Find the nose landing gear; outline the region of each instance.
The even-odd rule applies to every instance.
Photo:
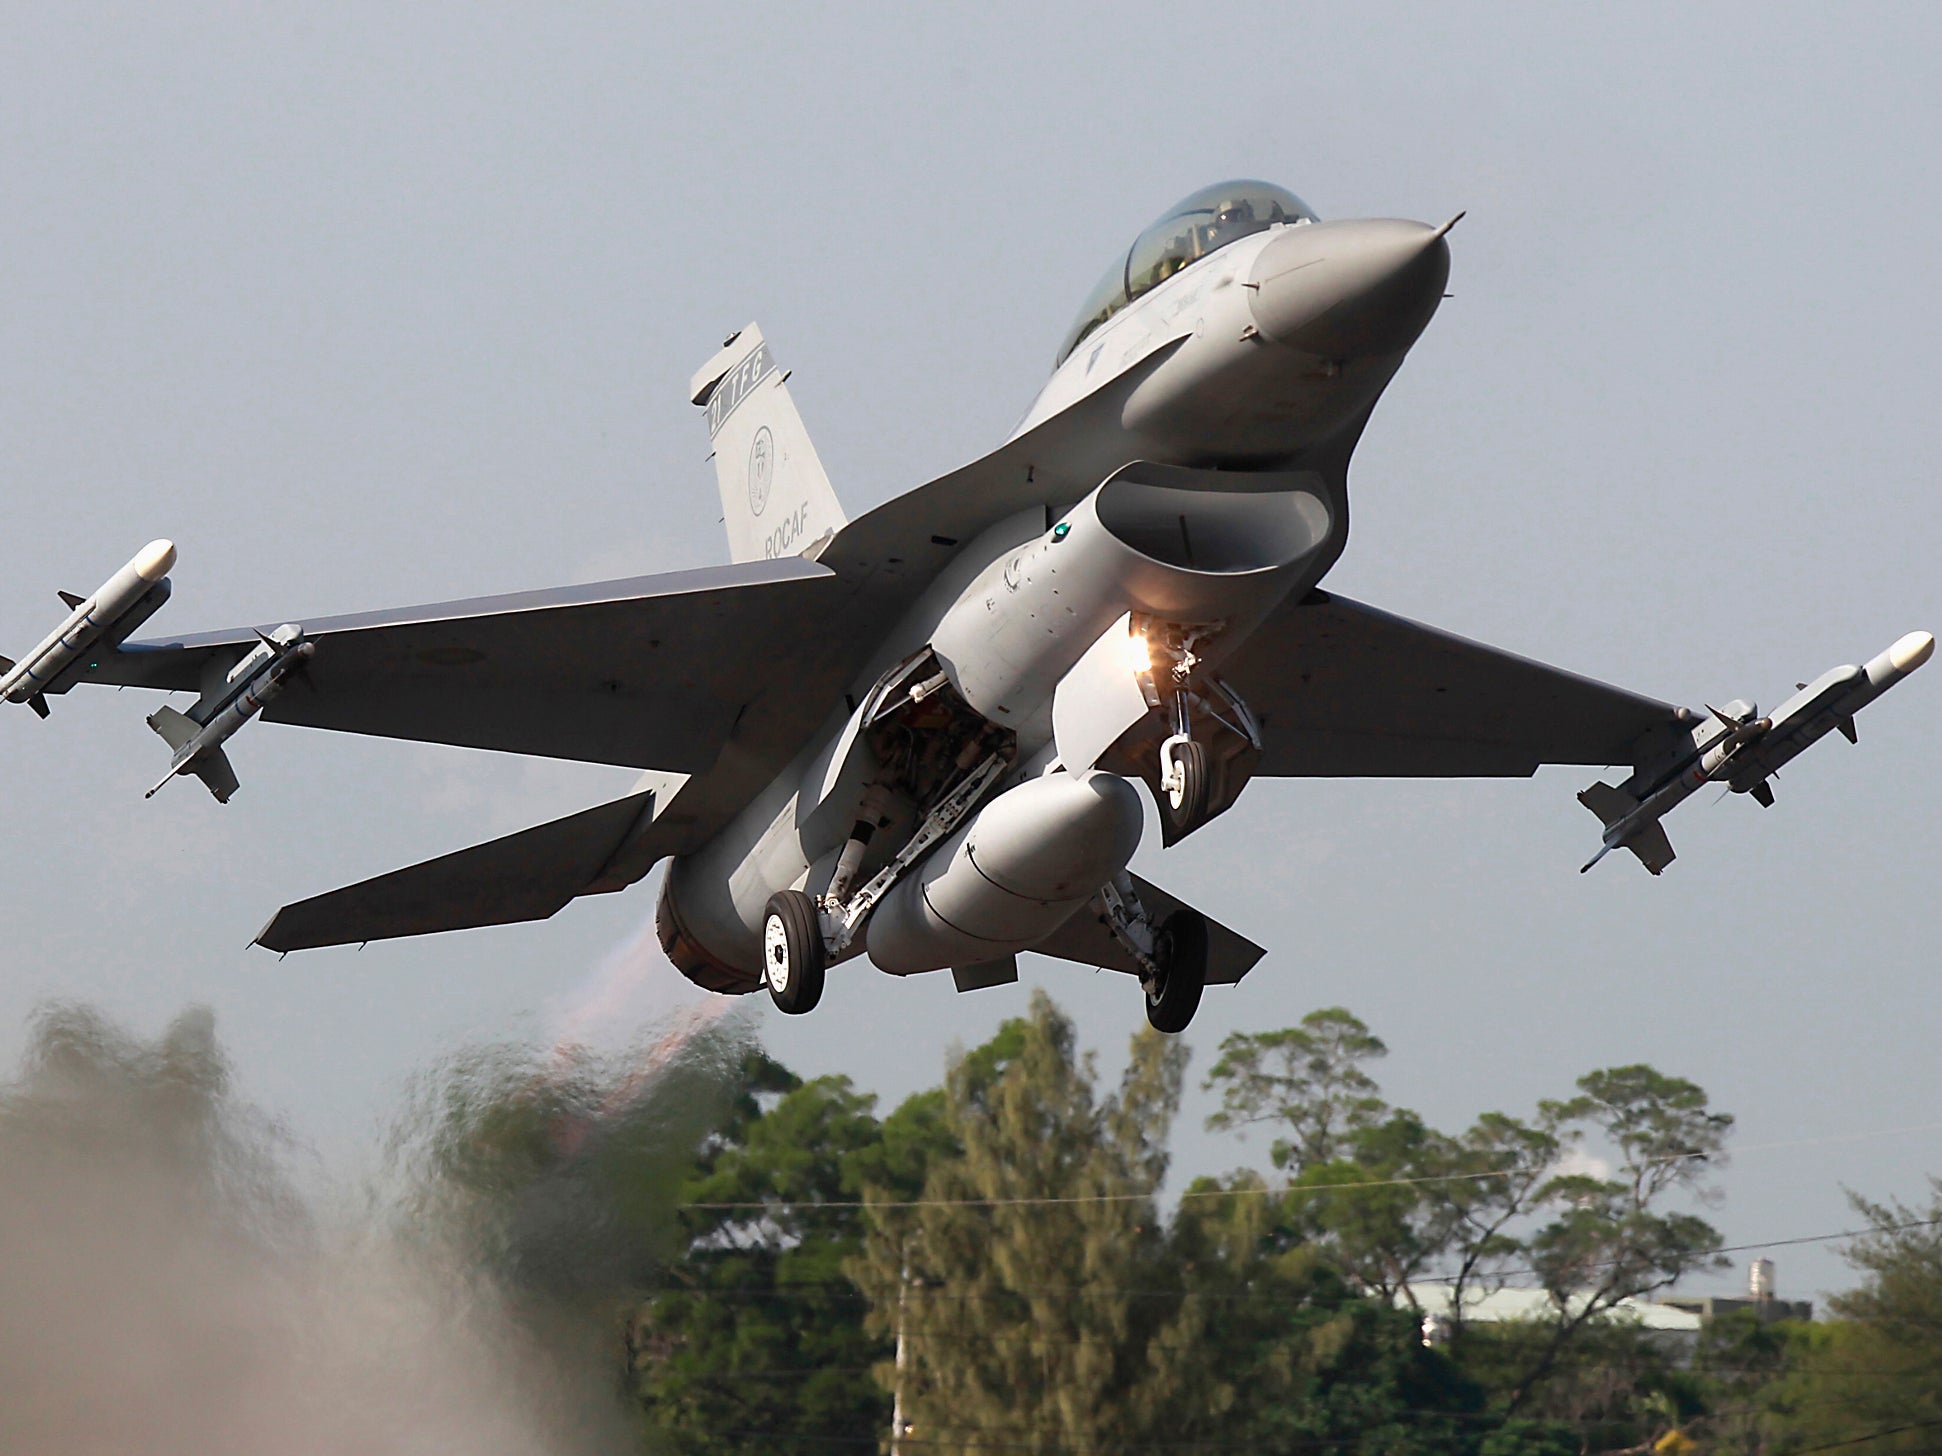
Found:
[[[1208,805],[1208,764],[1205,746],[1183,732],[1169,737],[1161,746],[1161,767],[1166,811],[1173,825],[1183,834],[1198,826],[1206,816]]]
[[[1205,667],[1200,651],[1220,630],[1220,624],[1183,626],[1136,614],[1132,625],[1138,681],[1152,714],[1122,739],[1100,765],[1141,777],[1156,795],[1166,845],[1177,843],[1230,806],[1244,785],[1262,749],[1259,729],[1243,701]]]

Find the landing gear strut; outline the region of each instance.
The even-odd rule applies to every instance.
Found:
[[[1260,737],[1244,704],[1218,679],[1204,671],[1199,648],[1220,630],[1220,624],[1180,625],[1136,615],[1132,626],[1138,680],[1146,701],[1158,719],[1124,745],[1126,751],[1148,759],[1139,770],[1155,793],[1168,845],[1178,842],[1228,806],[1245,781],[1248,754],[1259,755]]]
[[[784,890],[772,895],[767,903],[763,931],[764,976],[774,1003],[786,1014],[803,1014],[815,1008],[824,988],[826,951],[814,900],[799,890]]]

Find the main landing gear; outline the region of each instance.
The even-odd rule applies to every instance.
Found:
[[[763,929],[763,964],[765,980],[776,1006],[785,1013],[802,1015],[815,1007],[824,989],[826,954],[815,901],[799,890],[784,890],[772,895],[767,903]]]
[[[1154,935],[1154,971],[1142,976],[1148,1022],[1157,1030],[1167,1033],[1184,1032],[1197,1010],[1205,984],[1208,958],[1208,933],[1206,920],[1199,912],[1183,907],[1169,916]]]
[[[1103,888],[1095,904],[1113,935],[1138,964],[1149,1023],[1157,1030],[1170,1034],[1184,1031],[1196,1013],[1206,982],[1209,958],[1209,930],[1205,917],[1189,907],[1180,906],[1156,925],[1141,902],[1130,876],[1123,874]]]

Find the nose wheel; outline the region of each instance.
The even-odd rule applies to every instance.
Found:
[[[1197,1010],[1205,984],[1208,958],[1208,935],[1206,919],[1193,909],[1180,908],[1167,918],[1155,933],[1152,957],[1158,973],[1143,979],[1148,1021],[1156,1030],[1178,1034],[1188,1026]]]
[[[1176,734],[1166,740],[1161,749],[1164,808],[1172,825],[1182,833],[1197,826],[1205,815],[1208,803],[1208,766],[1206,749],[1203,744],[1183,734]]]
[[[825,983],[825,948],[815,903],[802,891],[786,890],[772,895],[766,905],[762,945],[764,977],[776,1007],[788,1014],[803,1014],[813,1009],[820,999]]]

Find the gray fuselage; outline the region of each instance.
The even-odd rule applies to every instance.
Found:
[[[663,892],[662,933],[713,963],[717,982],[738,974],[759,985],[765,904],[778,889],[824,892],[879,766],[862,719],[885,676],[929,649],[949,680],[955,704],[1008,731],[1016,747],[994,795],[1061,765],[1053,736],[1053,704],[1061,683],[1111,626],[1130,612],[1182,625],[1213,624],[1216,661],[1289,592],[1309,585],[1339,554],[1346,529],[1346,463],[1370,411],[1441,299],[1449,262],[1444,230],[1394,219],[1278,225],[1220,246],[1130,298],[1078,338],[1019,425],[1019,436],[1117,387],[1118,409],[1088,430],[1081,448],[1096,489],[1081,500],[1049,499],[970,539],[880,642],[819,735],[709,843],[671,863]],[[924,806],[879,784],[869,806],[880,833],[869,869],[910,833]],[[1142,474],[1136,464],[1191,468]]]

